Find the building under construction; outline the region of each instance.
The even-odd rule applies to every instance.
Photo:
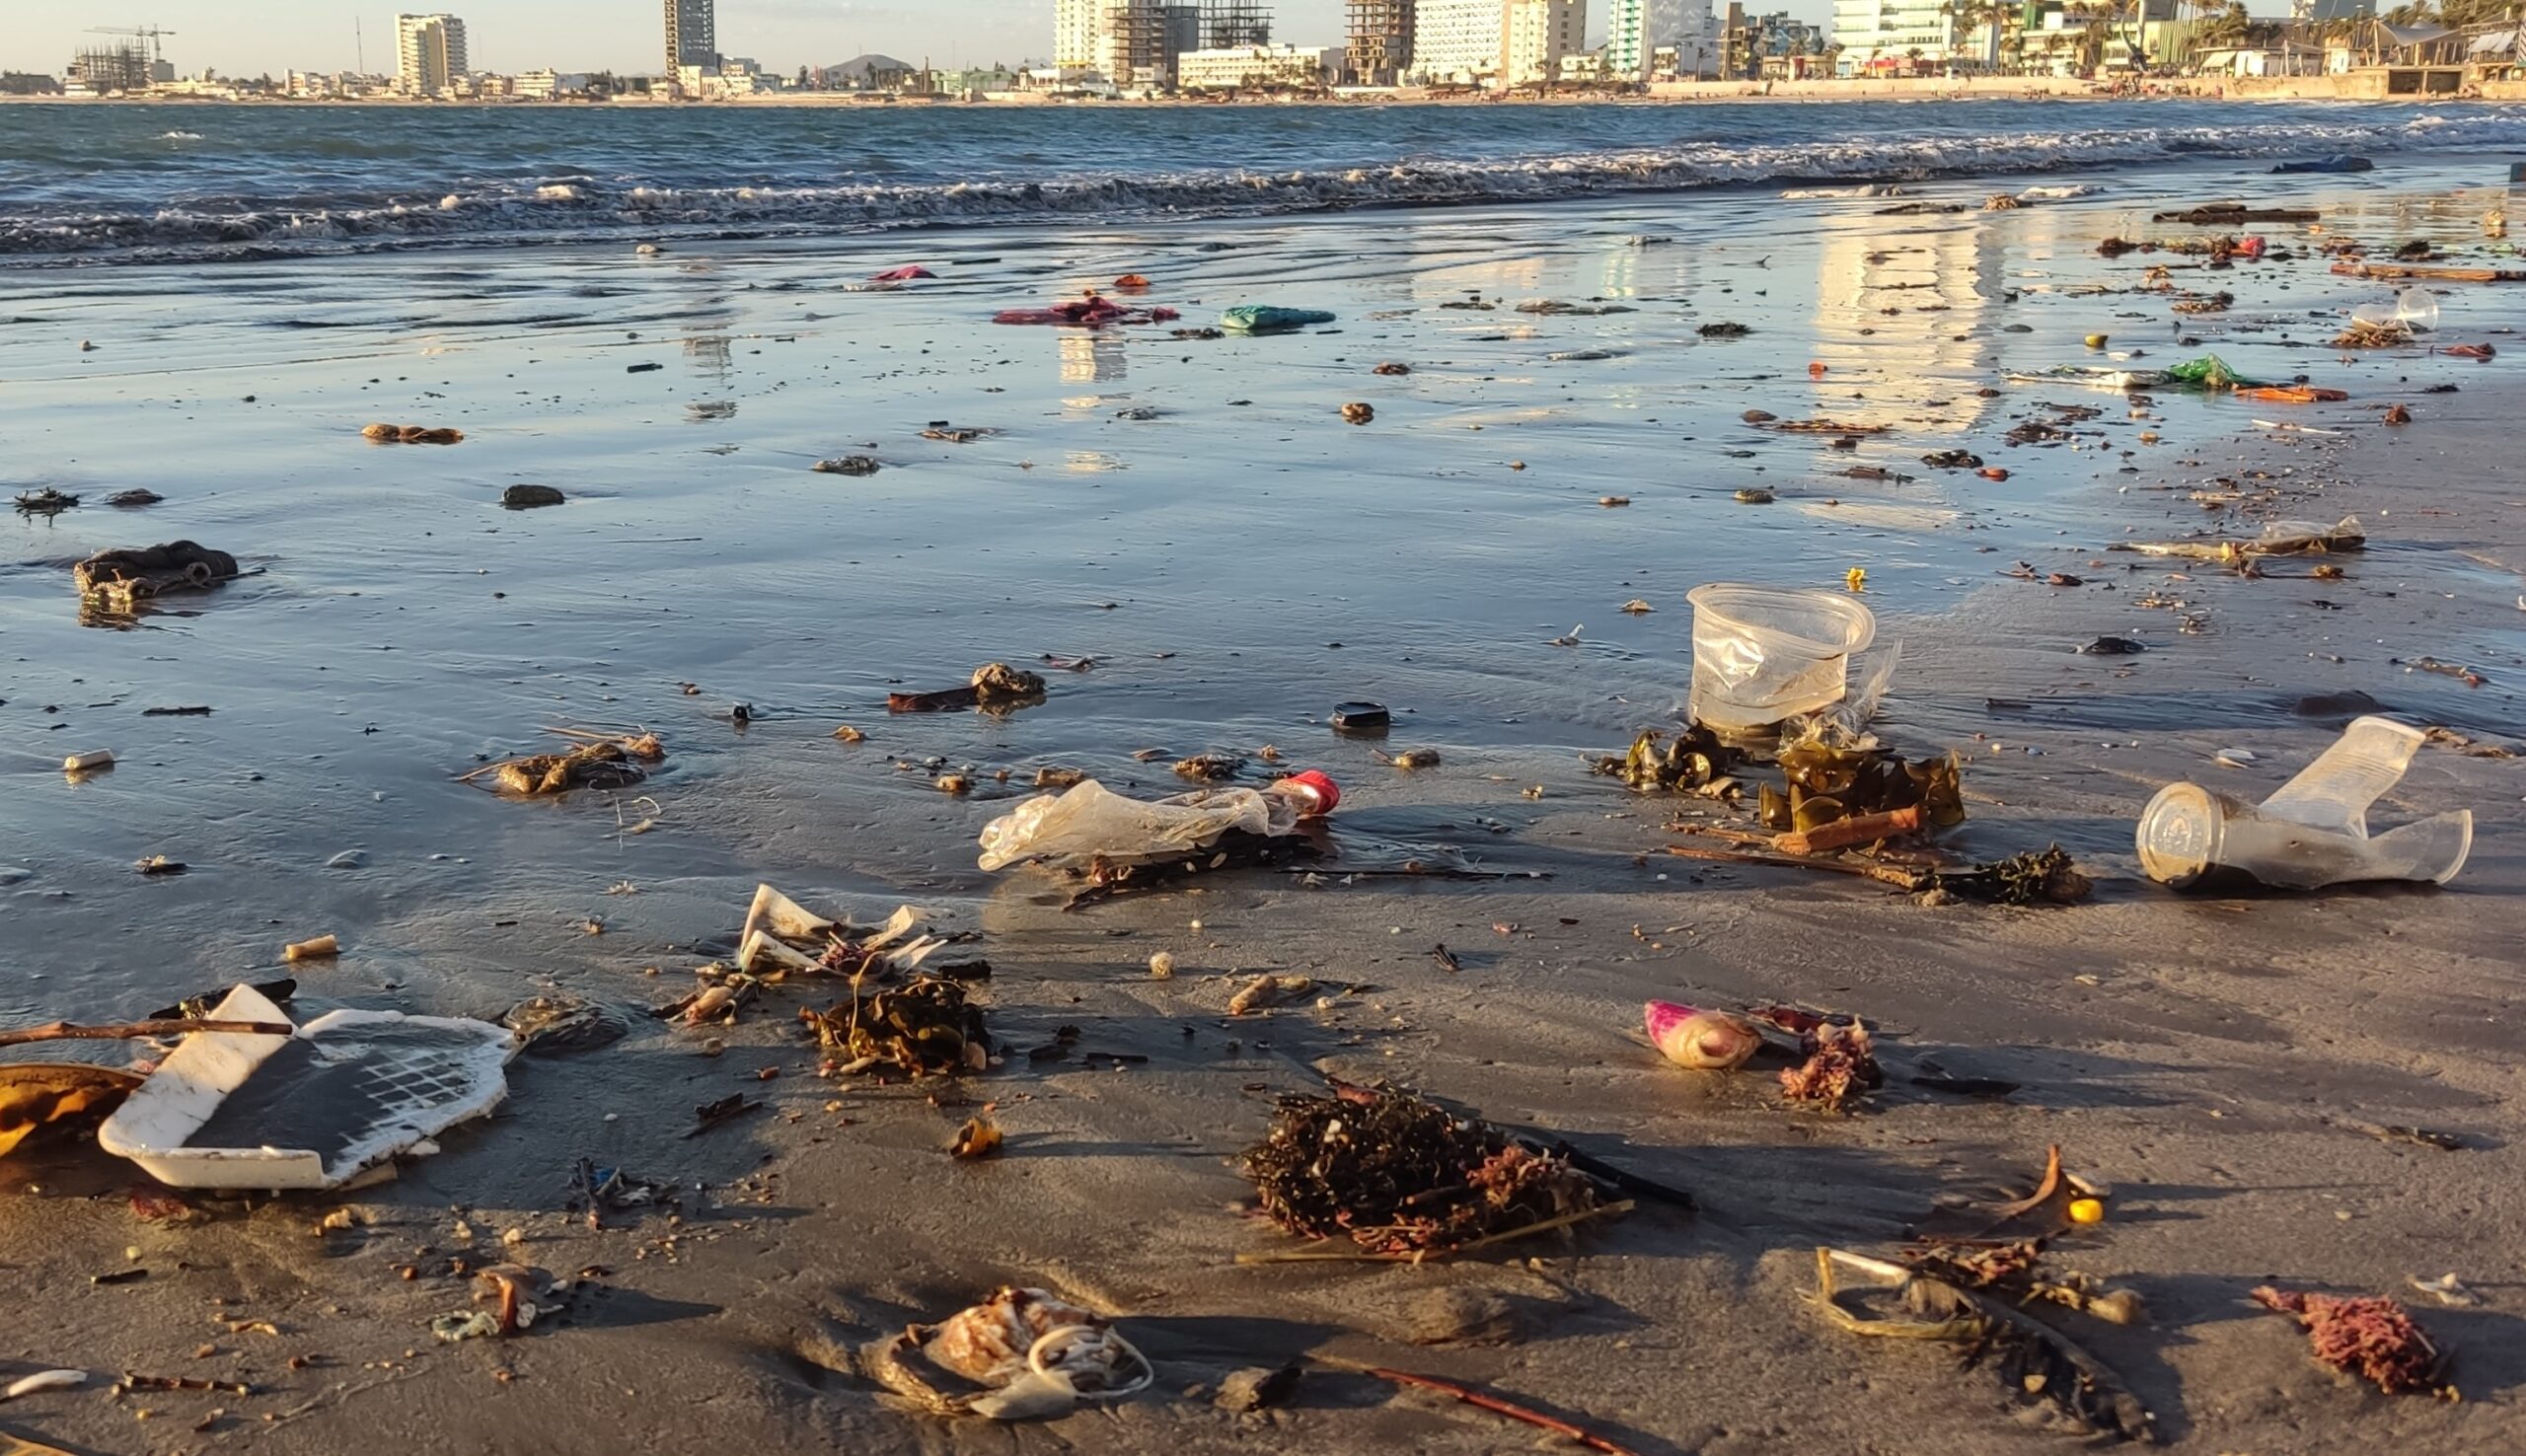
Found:
[[[1095,33],[1095,68],[1110,84],[1123,89],[1171,87],[1174,55],[1183,47],[1182,7],[1159,0],[1102,0]]]
[[[70,79],[83,85],[88,92],[101,96],[117,92],[134,93],[148,89],[152,80],[152,56],[147,48],[134,41],[82,48],[75,54],[69,73]]]
[[[1200,0],[1200,48],[1222,49],[1269,45],[1272,18],[1269,0]]]
[[[1415,0],[1348,0],[1348,47],[1345,65],[1355,85],[1389,86],[1397,84],[1402,73],[1410,66],[1413,44]]]

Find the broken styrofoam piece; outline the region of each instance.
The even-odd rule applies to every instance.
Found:
[[[819,960],[795,949],[764,930],[754,929],[745,934],[736,961],[739,970],[749,973],[758,973],[767,960],[777,967],[810,974],[820,969]]]
[[[814,914],[769,884],[759,884],[741,931],[740,944],[750,941],[758,931],[786,940],[817,940],[838,928],[837,922]]]
[[[754,975],[766,967],[811,973],[822,969],[823,963],[793,943],[823,944],[830,938],[851,938],[854,933],[849,923],[815,915],[770,884],[760,884],[740,933],[736,964],[740,970]],[[928,913],[910,905],[899,907],[885,923],[855,945],[864,952],[888,948],[881,961],[898,972],[909,972],[949,942],[943,937],[923,933]]]
[[[520,1045],[508,1030],[483,1021],[339,1009],[301,1026],[294,1036],[191,1033],[99,1129],[99,1143],[170,1187],[277,1190],[337,1188],[398,1153],[422,1151],[439,1130],[488,1113],[507,1095],[503,1069]],[[242,983],[229,992],[207,1019],[286,1024],[288,1016],[268,998]]]

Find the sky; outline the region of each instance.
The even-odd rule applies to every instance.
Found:
[[[164,38],[166,58],[186,76],[210,67],[225,75],[346,70],[355,66],[354,20],[364,32],[367,68],[374,73],[394,70],[394,9],[356,0],[125,0],[105,4],[72,0],[0,0],[0,68],[59,73],[79,47],[111,40],[84,34],[89,26],[157,26],[176,34]],[[944,67],[1045,58],[1051,46],[1052,0],[719,0],[716,28],[720,51],[786,72],[802,64],[831,64],[869,50]],[[663,29],[661,0],[410,0],[408,10],[448,10],[465,20],[474,68],[511,73],[526,69],[655,71],[662,62]],[[1303,44],[1341,44],[1343,0],[1276,0],[1276,37]]]

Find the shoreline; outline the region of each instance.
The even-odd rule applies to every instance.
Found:
[[[1649,83],[1648,95],[1485,93],[1406,88],[1337,92],[1329,96],[1082,99],[1018,92],[992,94],[978,101],[939,96],[837,93],[781,93],[705,101],[673,101],[628,96],[605,101],[491,98],[464,101],[427,101],[405,98],[128,97],[0,96],[0,105],[388,107],[433,109],[654,109],[868,108],[896,109],[937,108],[1183,108],[1449,106],[1653,106],[1734,102],[1826,103],[2025,100],[2122,102],[2297,102],[2403,106],[2512,105],[2526,101],[2526,80],[2485,80],[2467,95],[2386,96],[2383,78],[2354,73],[2340,77],[2176,77],[2147,83],[2153,90],[2117,96],[2112,83],[2065,77],[1851,78],[1787,81],[1665,81]]]

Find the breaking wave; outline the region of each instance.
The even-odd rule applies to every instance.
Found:
[[[365,177],[359,169],[293,173],[278,163],[231,163],[214,177],[124,180],[119,191],[157,191],[146,206],[112,188],[85,200],[42,187],[32,202],[0,201],[0,262],[177,261],[431,246],[868,231],[919,226],[1253,217],[1358,208],[1518,203],[1763,184],[1837,193],[1951,178],[2124,168],[2171,161],[2255,160],[2327,153],[2490,150],[2526,145],[2526,110],[2491,107],[2459,114],[2360,111],[2356,121],[2308,114],[2316,109],[2238,106],[2187,109],[2185,125],[2165,125],[2170,106],[2148,111],[2144,124],[2054,130],[1957,127],[1905,138],[1882,123],[1892,108],[1741,108],[1720,126],[1708,108],[1618,108],[1636,129],[1737,130],[1785,140],[1684,140],[1543,155],[1429,156],[1374,165],[1300,165],[1284,168],[1121,166],[1061,163],[949,179],[959,150],[933,134],[928,166],[881,156],[849,168],[787,154],[739,182],[730,168],[668,149],[639,154],[607,177],[584,171],[420,181]],[[1535,124],[1519,133],[1482,114],[1501,152],[1552,133],[1536,109],[1525,109]],[[2046,120],[2099,119],[2087,108],[2045,107]],[[1908,120],[1938,109],[1908,107],[1893,113]],[[1365,130],[1349,146],[1376,144]]]

